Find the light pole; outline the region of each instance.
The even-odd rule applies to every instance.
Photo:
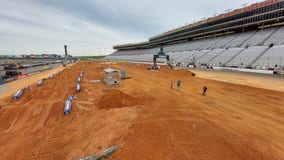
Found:
[[[240,6],[245,7],[249,4],[247,3],[243,4]]]
[[[280,62],[279,65],[281,69],[282,67],[282,57],[280,55]]]

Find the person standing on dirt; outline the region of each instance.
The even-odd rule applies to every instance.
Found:
[[[171,80],[170,85],[171,90],[173,87],[173,80]]]
[[[181,83],[180,79],[178,82],[177,80],[177,87],[179,91],[180,89]]]
[[[206,96],[207,88],[205,85],[203,88],[203,94],[201,95]]]

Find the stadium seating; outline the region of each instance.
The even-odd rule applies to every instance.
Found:
[[[245,68],[250,66],[257,57],[267,49],[269,48],[265,46],[254,46],[246,49],[239,54],[235,57],[229,62],[225,65],[230,66],[236,66],[240,68]]]
[[[209,38],[203,41],[204,46],[203,44],[199,49],[209,49],[219,41],[217,40],[222,38],[220,37],[211,37],[213,38]]]
[[[203,45],[204,45],[203,41],[205,40],[195,40],[191,42],[190,42],[186,48],[186,49],[190,51],[197,50]]]
[[[231,34],[217,37],[213,37],[205,39],[194,40],[186,42],[168,45],[164,45],[164,51],[169,55],[172,62],[186,64],[192,63],[201,64],[207,64],[211,66],[224,66],[264,68],[270,68],[276,65],[284,66],[284,59],[282,51],[284,48],[284,38],[284,26],[280,27],[266,28],[262,30],[255,30],[242,33]],[[158,47],[147,49],[125,50],[119,50],[106,57],[105,60],[128,61],[150,62],[153,61],[153,56],[161,49]]]
[[[208,52],[208,53],[196,60],[196,63],[199,64],[204,63],[208,64],[209,61],[219,55],[226,50],[224,49],[215,49]]]
[[[257,32],[255,31],[248,31],[250,32],[238,33],[236,34],[236,38],[235,38],[231,41],[225,45],[225,49],[226,48],[241,47],[243,43],[251,37]]]
[[[231,60],[238,54],[244,50],[244,48],[231,48],[229,49],[228,49],[223,52],[218,56],[209,61],[208,64],[211,64],[213,66],[218,66],[220,67],[225,65]]]
[[[237,34],[231,34],[229,35],[218,37],[217,41],[218,42],[209,48],[212,49],[225,48],[225,45],[230,42],[237,37]]]
[[[260,30],[254,35],[246,41],[244,42],[242,46],[244,47],[249,46],[259,46],[263,45],[264,41],[269,37],[276,31],[277,31],[278,27],[274,28],[271,28]]]
[[[284,62],[284,55],[283,53],[284,49],[284,45],[280,45],[278,46],[274,46],[271,48],[262,56],[252,65],[253,67],[265,69],[272,68],[276,65],[281,66],[283,66]]]
[[[185,52],[186,54],[182,57],[181,57],[178,59],[172,59],[176,62],[186,64],[196,62],[196,60],[204,55],[210,51],[211,50],[203,50],[199,51],[197,50],[193,50],[195,51]]]
[[[181,62],[178,60],[182,59],[183,59],[183,58],[186,54],[186,52],[171,52],[173,53],[169,54],[170,55],[170,59],[176,61],[177,62]]]
[[[274,34],[265,41],[264,45],[268,46],[272,44],[276,45],[280,45],[284,44],[284,38],[283,40],[284,34],[284,26],[281,26]]]

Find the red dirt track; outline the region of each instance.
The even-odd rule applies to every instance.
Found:
[[[88,81],[98,79],[103,80],[104,74],[98,62],[80,62],[66,69],[53,79],[47,79],[40,88],[33,85],[34,89],[29,91],[25,91],[22,97],[16,101],[8,97],[0,100],[0,104],[4,107],[0,111],[0,159],[77,159],[99,151],[117,144],[122,146],[108,159],[115,160],[199,160],[203,159],[214,160],[284,160],[284,92],[280,91],[257,88],[195,77],[191,77],[188,71],[174,71],[164,67],[157,71],[146,70],[147,66],[121,63],[111,64],[113,68],[126,70],[126,74],[132,78],[124,80],[120,86],[107,86],[103,83],[92,83]],[[72,101],[72,112],[67,117],[63,115],[64,102],[70,95],[75,95],[77,100]],[[75,92],[75,85],[83,64],[87,67],[82,81],[80,94]],[[181,90],[170,89],[170,80],[181,80]],[[204,84],[209,88],[206,96],[201,95]]]

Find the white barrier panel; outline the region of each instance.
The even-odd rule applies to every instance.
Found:
[[[273,74],[273,71],[271,70],[265,70],[251,69],[236,68],[221,67],[213,67],[213,69],[220,70],[220,69],[225,70],[239,71],[242,72],[256,73],[269,74]]]

